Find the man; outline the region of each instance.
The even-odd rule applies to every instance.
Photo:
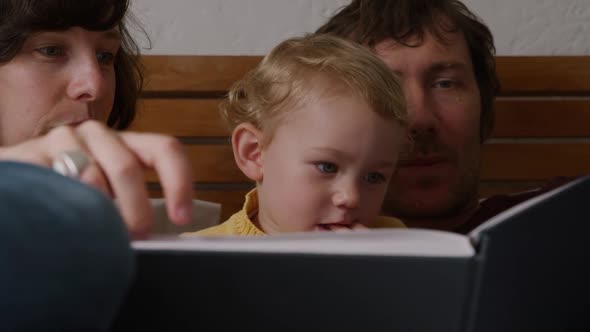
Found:
[[[493,104],[499,85],[495,70],[495,49],[492,34],[485,24],[461,2],[457,0],[355,0],[343,8],[316,32],[329,33],[352,39],[371,48],[401,79],[410,115],[410,133],[413,140],[413,149],[400,163],[397,173],[392,181],[383,209],[383,213],[402,218],[410,227],[436,228],[466,233],[496,214],[538,193],[532,192],[527,194],[495,197],[480,202],[478,195],[479,173],[483,142],[489,137],[493,126],[494,113]]]

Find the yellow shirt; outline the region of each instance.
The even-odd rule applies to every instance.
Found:
[[[202,236],[222,236],[227,235],[252,236],[267,235],[255,225],[252,220],[256,215],[258,211],[258,200],[256,188],[254,189],[247,194],[246,194],[244,206],[241,210],[233,215],[226,221],[221,224],[195,232],[188,233],[184,233],[183,236],[191,236],[195,235]],[[377,229],[378,228],[404,228],[406,227],[402,221],[393,217],[379,216],[369,228]]]

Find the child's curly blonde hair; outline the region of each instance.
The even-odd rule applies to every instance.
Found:
[[[264,144],[268,144],[281,117],[287,110],[301,105],[314,86],[310,81],[319,74],[342,82],[367,102],[373,110],[385,118],[393,119],[406,128],[407,116],[405,101],[400,83],[395,76],[381,60],[362,45],[333,36],[316,34],[288,39],[279,44],[265,57],[257,67],[247,73],[245,77],[234,84],[220,107],[221,114],[231,130],[241,123],[249,122],[264,133]]]

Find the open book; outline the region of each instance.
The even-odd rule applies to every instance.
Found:
[[[466,236],[447,232],[417,229],[372,230],[350,233],[308,233],[264,237],[180,238],[160,238],[132,243],[137,253],[137,279],[115,325],[115,331],[136,328],[191,329],[204,324],[215,324],[213,330],[294,331],[519,331],[590,329],[588,317],[590,273],[585,271],[590,257],[590,249],[586,242],[590,225],[590,178],[583,178],[515,206],[491,219]]]

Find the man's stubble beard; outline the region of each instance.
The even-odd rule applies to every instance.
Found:
[[[437,152],[443,151],[447,156],[451,156],[455,169],[459,168],[459,172],[455,176],[446,195],[437,197],[438,203],[407,197],[401,189],[395,186],[395,176],[390,185],[382,209],[382,213],[404,219],[437,219],[457,216],[477,203],[479,198],[480,166],[482,145],[473,146],[470,152],[471,158],[465,161],[465,165],[460,165],[456,153],[438,143],[430,142],[421,142],[414,146],[415,151],[422,153]],[[435,188],[441,182],[439,178],[425,176],[416,180],[413,187],[422,189],[427,192],[429,188]]]

